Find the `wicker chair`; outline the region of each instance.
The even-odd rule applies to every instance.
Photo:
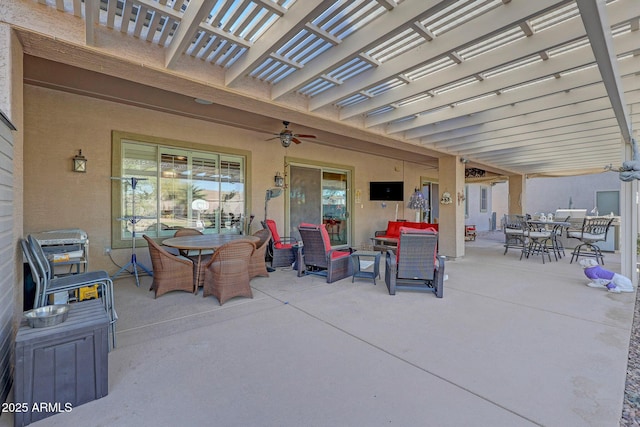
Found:
[[[211,258],[213,251],[211,250],[204,250],[200,251],[196,250],[179,250],[180,255],[188,258],[193,262],[194,290],[197,290],[198,288],[203,286],[204,280],[204,267]],[[203,233],[196,229],[190,228],[181,228],[174,233],[174,237],[187,236],[202,235]],[[196,278],[199,278],[199,283],[195,284]],[[198,267],[200,271],[198,274]],[[168,252],[172,253],[170,250]]]
[[[349,276],[353,275],[353,266],[351,258],[352,249],[340,250],[331,249],[330,239],[324,224],[318,225],[304,223],[299,225],[299,230],[303,244],[303,261],[298,264],[298,275],[306,274],[319,274],[327,277],[327,283],[331,283]]]
[[[586,257],[593,257],[604,266],[604,258],[600,248],[596,243],[606,241],[608,232],[614,218],[602,217],[595,217],[593,218],[584,218],[581,230],[575,231],[568,230],[567,237],[579,239],[581,243],[575,247],[572,253],[571,263],[576,260],[581,256]]]
[[[266,253],[271,237],[271,232],[267,229],[260,229],[252,235],[260,238],[260,241],[255,244],[256,248],[251,258],[249,269],[249,274],[250,278],[258,276],[270,277],[266,267]]]
[[[201,235],[204,234],[200,231],[196,229],[190,228],[180,228],[175,232],[173,237],[190,236],[197,235]],[[180,249],[179,251],[180,255],[187,257],[189,256],[198,255],[198,251],[192,251]]]
[[[445,262],[443,257],[437,255],[437,249],[438,233],[430,230],[419,230],[401,227],[397,253],[389,249],[386,254],[386,262],[385,281],[390,295],[395,295],[396,290],[408,290],[429,291],[434,293],[439,298],[443,298],[443,293]]]
[[[296,239],[289,237],[282,237],[279,235],[275,221],[267,219],[263,223],[263,227],[268,229],[271,232],[272,238],[269,244],[268,251],[268,255],[271,260],[271,267],[275,268],[278,267],[290,267],[295,260],[295,253],[293,247],[293,245],[297,243]]]
[[[194,271],[193,262],[187,258],[173,255],[168,252],[147,235],[143,235],[148,244],[149,251],[153,270],[153,281],[150,290],[155,290],[155,298],[171,291],[181,291],[194,292]]]
[[[205,267],[205,277],[203,291],[203,298],[211,295],[215,296],[219,301],[221,306],[229,299],[238,296],[253,298],[251,287],[250,288],[249,266],[252,254],[255,250],[255,243],[244,240],[236,240],[223,245],[215,251],[210,261]]]

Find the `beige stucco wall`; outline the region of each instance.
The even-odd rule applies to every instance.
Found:
[[[90,237],[90,260],[92,269],[105,269],[113,274],[117,269],[103,253],[103,248],[111,245],[111,131],[117,130],[164,138],[249,150],[252,154],[250,213],[255,213],[254,231],[263,215],[265,190],[271,186],[275,171],[283,171],[285,156],[309,159],[355,167],[354,190],[361,189],[363,201],[354,207],[353,217],[354,231],[352,244],[356,246],[368,242],[374,231],[386,227],[387,221],[395,218],[395,201],[382,208],[380,203],[368,201],[368,183],[372,180],[405,180],[405,201],[420,182],[420,176],[434,175],[434,170],[420,165],[320,145],[308,142],[285,149],[276,140],[264,141],[270,136],[169,114],[27,85],[25,90],[24,233],[29,233],[48,229],[81,228],[87,231]],[[89,161],[87,174],[71,172],[71,159],[80,148]],[[282,224],[284,220],[284,198],[280,197],[269,202],[269,215]],[[129,260],[130,250],[113,250],[113,258],[123,265]],[[405,207],[406,203],[398,203],[398,217],[412,218],[414,212]],[[143,263],[147,250],[139,250],[139,256]]]

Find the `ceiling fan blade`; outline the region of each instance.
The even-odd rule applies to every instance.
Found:
[[[292,137],[292,141],[297,144],[300,144],[301,142],[301,141],[294,137]]]
[[[277,136],[264,140],[267,141],[274,140],[279,138],[279,136]]]
[[[296,137],[307,138],[316,138],[316,136],[314,135],[308,135],[299,134],[295,135]]]

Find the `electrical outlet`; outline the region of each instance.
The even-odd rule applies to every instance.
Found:
[[[109,247],[104,247],[103,255],[109,255],[111,252],[111,248]]]

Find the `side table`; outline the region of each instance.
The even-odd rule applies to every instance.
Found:
[[[42,328],[30,328],[23,319],[17,334],[15,344],[15,361],[14,402],[21,410],[14,412],[14,426],[24,426],[60,412],[70,411],[77,406],[108,395],[108,329],[110,321],[104,306],[100,300],[89,300],[72,304],[66,321],[58,325]]]
[[[380,278],[379,268],[381,252],[377,251],[356,251],[351,254],[351,258],[354,266],[353,270],[352,283],[353,283],[356,277],[373,279],[374,286],[376,283],[376,278]],[[361,266],[360,262],[361,258],[373,258],[374,260],[373,271],[365,271],[361,270]]]

